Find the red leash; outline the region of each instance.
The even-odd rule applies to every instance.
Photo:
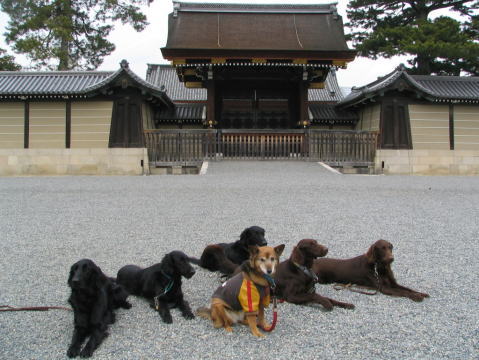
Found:
[[[72,311],[72,309],[64,307],[56,306],[33,307],[24,307],[16,308],[11,306],[5,305],[1,305],[0,308],[0,312],[15,311],[47,311],[51,309],[56,309]]]
[[[267,332],[272,332],[274,329],[276,325],[277,321],[277,301],[276,296],[273,295],[273,320],[271,326],[268,328],[262,327],[263,330]]]

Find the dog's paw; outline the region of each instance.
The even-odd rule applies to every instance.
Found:
[[[345,302],[344,308],[349,309],[355,309],[355,305],[354,304],[346,303]]]
[[[409,296],[411,300],[415,301],[416,302],[421,302],[425,299],[424,298],[422,295],[418,294],[413,294]]]
[[[171,315],[169,316],[163,316],[161,317],[163,322],[168,323],[166,324],[171,324],[173,323]]]
[[[88,358],[92,356],[93,352],[93,350],[88,347],[85,347],[80,353],[80,357],[83,358]]]
[[[79,354],[79,350],[81,350],[77,347],[70,347],[67,352],[67,356],[70,358],[74,358],[78,356]]]
[[[132,306],[132,304],[126,301],[122,304],[122,307],[125,309],[130,309]]]
[[[194,314],[190,312],[186,313],[184,313],[182,314],[185,319],[190,320],[195,318]]]

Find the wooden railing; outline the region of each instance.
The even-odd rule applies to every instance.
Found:
[[[199,162],[205,160],[236,159],[281,160],[304,160],[323,161],[334,165],[348,163],[370,163],[374,162],[377,140],[377,132],[317,130],[308,129],[304,130],[212,130],[145,130],[145,140],[148,151],[150,163],[158,165],[165,164],[185,164]]]

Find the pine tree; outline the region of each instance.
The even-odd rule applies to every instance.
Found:
[[[10,19],[7,26],[5,35],[7,43],[11,45],[14,51],[25,55],[32,60],[36,69],[44,68],[61,70],[82,69],[95,69],[102,63],[104,58],[115,49],[115,45],[106,39],[112,30],[116,21],[120,21],[124,24],[130,24],[137,31],[142,31],[147,24],[146,17],[137,6],[146,0],[1,0],[1,10],[9,15]]]
[[[479,0],[410,0],[406,1],[390,0],[351,0],[347,12],[350,21],[345,25],[351,28],[351,32],[348,36],[358,51],[358,55],[375,59],[380,56],[388,58],[397,55],[409,55],[413,57],[409,62],[411,66],[411,72],[417,74],[441,74],[458,75],[463,72],[475,75],[479,74],[478,12]],[[457,14],[461,21],[445,16],[431,18],[433,11],[444,9]]]
[[[14,57],[6,53],[6,50],[0,48],[0,71],[16,71],[21,69],[21,66],[15,63]]]

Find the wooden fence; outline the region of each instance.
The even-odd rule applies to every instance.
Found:
[[[206,160],[237,159],[278,160],[302,160],[323,161],[330,164],[337,165],[348,163],[355,163],[368,164],[374,162],[377,140],[377,133],[361,131],[306,130],[214,130],[189,130],[145,130],[145,140],[151,165],[181,164],[186,165]]]

